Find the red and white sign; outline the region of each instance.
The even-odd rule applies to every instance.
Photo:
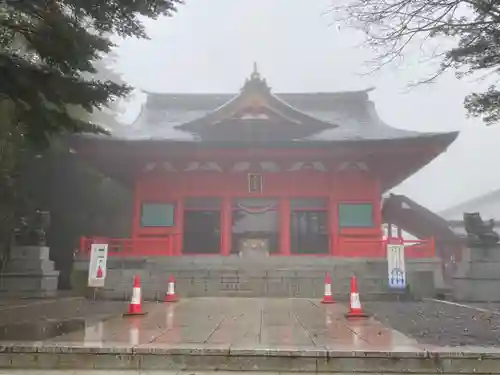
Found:
[[[89,266],[88,281],[88,286],[96,288],[99,287],[104,287],[107,270],[108,244],[92,244],[91,249]]]

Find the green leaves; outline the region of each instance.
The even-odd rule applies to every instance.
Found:
[[[121,36],[125,37],[129,37],[133,36],[142,38],[146,38],[144,27],[140,21],[140,16],[156,19],[160,16],[170,16],[176,11],[176,5],[182,4],[183,0],[113,0],[109,1],[95,0],[66,0],[64,2],[78,19],[87,19],[91,27],[99,33],[116,33]]]
[[[104,133],[104,130],[82,119],[77,119],[69,114],[69,105],[79,106],[90,112],[95,107],[101,107],[114,97],[126,95],[131,88],[110,81],[102,82],[91,80],[85,80],[77,76],[65,76],[55,69],[50,67],[31,63],[17,55],[0,54],[0,76],[2,80],[0,87],[0,94],[11,99],[16,105],[19,119],[26,127],[26,135],[27,139],[36,143],[46,144],[49,137],[55,134],[71,132],[97,132]]]
[[[496,123],[500,122],[500,92],[495,86],[491,86],[486,92],[482,93],[475,93],[470,95],[466,97],[465,102],[465,107],[471,115],[476,116],[481,116],[486,124],[490,125]]]
[[[145,38],[146,36],[140,16],[155,18],[164,15],[171,15],[175,10],[175,4],[181,4],[180,0],[115,0],[106,2],[93,0],[32,0],[28,1],[6,0],[0,10],[0,95],[10,99],[15,104],[18,122],[15,126],[23,126],[26,139],[38,144],[46,144],[51,135],[63,133],[88,132],[106,133],[102,128],[87,121],[90,117],[83,114],[79,119],[74,116],[74,107],[80,107],[89,113],[106,106],[112,101],[129,93],[132,88],[109,80],[103,81],[87,78],[95,73],[94,62],[109,53],[113,44],[109,39],[110,34],[117,33],[123,36]],[[68,113],[71,106],[73,113]]]
[[[0,5],[0,267],[10,244],[10,235],[16,210],[20,204],[17,193],[25,189],[35,187],[38,193],[42,185],[47,187],[48,176],[42,176],[46,180],[34,179],[24,183],[18,181],[19,171],[26,168],[25,162],[21,167],[20,161],[28,155],[25,149],[50,145],[54,135],[73,133],[108,133],[104,128],[90,121],[92,114],[107,106],[114,100],[128,94],[131,88],[116,81],[105,78],[96,80],[94,65],[103,56],[109,53],[113,45],[109,36],[115,33],[125,37],[147,38],[141,17],[154,18],[171,15],[181,0],[3,0]],[[33,191],[24,191],[23,198],[29,201],[33,199]],[[62,194],[55,194],[57,200],[61,199]],[[41,199],[42,205],[47,203],[47,199]],[[87,188],[89,194],[95,192]],[[64,186],[66,192],[68,180]]]

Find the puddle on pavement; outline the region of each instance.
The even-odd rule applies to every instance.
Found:
[[[85,319],[71,319],[73,320],[57,321],[48,321],[28,322],[18,323],[0,326],[0,341],[39,341],[48,339],[65,334],[80,330],[85,328]]]

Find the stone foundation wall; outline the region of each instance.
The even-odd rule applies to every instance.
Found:
[[[500,302],[500,244],[499,246],[487,248],[469,248],[465,249],[461,262],[458,266],[458,271],[452,280],[453,298],[458,301],[483,302]]]
[[[261,259],[246,259],[235,256],[225,257],[157,257],[126,259],[108,259],[108,271],[105,288],[99,291],[99,296],[108,299],[130,299],[133,278],[136,274],[140,276],[143,296],[145,300],[163,300],[169,276],[173,274],[176,279],[176,292],[182,297],[223,296],[256,297],[296,297],[317,298],[322,297],[324,289],[324,280],[326,272],[330,272],[332,277],[332,288],[336,299],[347,300],[350,286],[350,276],[357,275],[359,288],[363,299],[383,299],[392,294],[387,285],[387,260],[307,257],[272,257]],[[437,289],[444,288],[440,262],[436,258],[407,262],[408,276],[411,291],[418,297],[426,296],[433,297]],[[86,273],[88,261],[82,260],[75,264],[76,268]]]

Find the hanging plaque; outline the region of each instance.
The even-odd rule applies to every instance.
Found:
[[[263,188],[263,182],[262,175],[258,173],[251,173],[249,174],[248,175],[248,189],[249,193],[261,193]]]

